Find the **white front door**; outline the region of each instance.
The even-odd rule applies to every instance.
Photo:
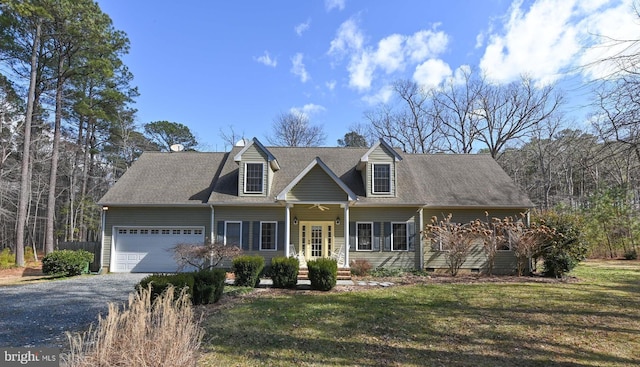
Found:
[[[299,227],[300,231],[299,237],[300,241],[298,249],[300,254],[304,254],[305,260],[314,260],[320,258],[330,257],[335,248],[334,247],[334,224],[331,222],[301,222]]]

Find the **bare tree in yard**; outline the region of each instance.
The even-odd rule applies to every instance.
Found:
[[[438,143],[440,137],[438,133],[438,120],[435,115],[431,92],[425,91],[414,81],[402,80],[394,83],[393,88],[401,104],[397,111],[389,105],[380,105],[376,110],[366,112],[365,117],[370,123],[377,136],[385,139],[395,145],[399,145],[403,151],[411,153],[427,153],[439,150]]]
[[[176,245],[170,249],[173,253],[173,257],[177,262],[179,266],[178,271],[182,271],[186,267],[194,267],[200,270],[213,268],[219,265],[223,260],[230,260],[242,254],[243,251],[237,246],[214,243],[204,244],[206,245],[182,243]]]
[[[245,137],[244,131],[241,133],[236,132],[233,125],[229,125],[226,131],[221,128],[219,130],[219,135],[225,144],[225,152],[227,145],[231,150],[240,139],[244,139]]]
[[[515,82],[505,86],[493,85],[486,85],[479,96],[475,113],[479,119],[478,130],[478,140],[484,143],[488,151],[493,158],[498,158],[503,151],[511,144],[527,136],[532,128],[548,119],[553,117],[563,102],[563,98],[555,92],[554,86],[547,86],[539,89],[535,87],[530,79],[524,78],[519,82]]]
[[[517,221],[510,217],[506,217],[501,225],[503,230],[507,235],[507,240],[511,249],[514,253],[517,259],[517,272],[519,276],[523,275],[529,262],[536,253],[540,252],[541,247],[550,236],[555,235],[555,231],[543,224],[532,224],[528,227],[521,221]]]
[[[326,135],[321,125],[311,125],[307,115],[299,112],[289,112],[287,113],[281,113],[273,120],[272,129],[272,134],[266,137],[269,143],[276,146],[303,147],[310,147],[319,146],[325,142]]]

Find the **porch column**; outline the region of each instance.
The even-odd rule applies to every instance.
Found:
[[[211,211],[210,218],[210,226],[209,243],[212,244],[216,242],[217,240],[215,236],[214,238],[215,213],[214,207],[212,204],[210,207]]]
[[[285,249],[285,253],[284,253],[287,258],[290,256],[290,204],[286,204],[285,209],[285,233],[284,237],[285,245],[284,243]]]
[[[345,203],[344,208],[344,236],[345,246],[344,267],[349,267],[349,263],[350,263],[349,259],[350,239],[349,226],[350,228],[349,221],[349,205]]]

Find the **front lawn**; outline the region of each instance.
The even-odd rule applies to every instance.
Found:
[[[572,274],[579,281],[547,283],[522,281],[515,283],[432,284],[427,279],[424,284],[347,292],[318,292],[264,291],[241,297],[238,302],[214,306],[203,323],[206,330],[199,366],[561,366],[634,366],[640,364],[640,262],[608,261],[583,262]]]

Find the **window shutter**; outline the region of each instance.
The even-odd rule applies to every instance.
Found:
[[[383,226],[384,238],[384,251],[391,251],[391,223],[389,222],[384,222]]]
[[[349,237],[350,251],[356,250],[356,235],[357,237],[356,228],[356,222],[351,221],[350,223],[349,221]]]
[[[252,250],[249,246],[249,224],[252,222],[242,222],[242,230],[241,228],[242,234],[242,249],[245,250]]]
[[[381,223],[379,222],[374,222],[373,225],[373,239],[372,250],[375,251],[380,251],[381,245],[380,247],[381,237]]]
[[[225,231],[224,221],[218,221],[217,224],[217,230],[216,243],[219,244],[224,244],[224,229]]]
[[[254,251],[259,251],[260,249],[260,222],[258,221],[254,221],[253,224],[253,237],[252,235],[253,241],[253,246],[252,246]]]
[[[285,222],[283,221],[279,221],[278,220],[276,229],[277,233],[277,247],[276,249],[285,251],[284,250],[288,244],[284,244],[285,238]]]
[[[412,220],[407,223],[408,241],[408,250],[411,251],[415,251],[416,235],[415,226],[415,222]]]

